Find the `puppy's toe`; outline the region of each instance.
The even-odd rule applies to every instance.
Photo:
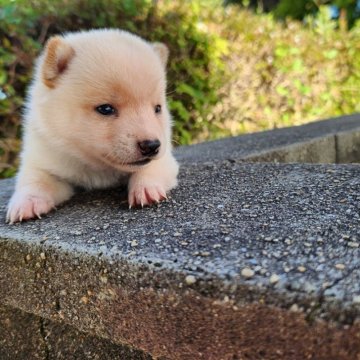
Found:
[[[165,191],[161,185],[153,184],[140,184],[130,187],[128,197],[129,207],[141,206],[145,206],[160,202],[162,200],[167,199]]]
[[[7,214],[6,220],[11,224],[16,222],[30,219],[35,218],[39,218],[50,211],[54,208],[54,202],[50,199],[45,197],[33,196],[29,194],[17,194],[15,193],[9,204]]]

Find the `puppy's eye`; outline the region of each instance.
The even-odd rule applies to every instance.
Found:
[[[159,112],[160,114],[162,107],[161,109],[161,105],[157,104],[159,105],[156,105],[154,109],[156,111],[154,112],[158,114]]]
[[[116,110],[112,105],[108,104],[103,104],[101,105],[96,107],[95,110],[100,114],[105,116],[109,116],[115,114],[116,112]]]

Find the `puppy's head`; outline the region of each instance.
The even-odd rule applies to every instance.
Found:
[[[67,34],[63,37],[57,36],[49,40],[39,62],[31,100],[39,113],[39,129],[56,144],[66,147],[73,154],[87,163],[95,165],[106,165],[122,170],[132,172],[161,157],[170,143],[170,118],[166,103],[165,93],[166,87],[165,69],[168,53],[166,46],[160,43],[152,44],[126,32],[115,30],[95,30],[87,32]]]

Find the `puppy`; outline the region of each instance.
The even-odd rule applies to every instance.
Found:
[[[30,90],[25,114],[23,146],[20,169],[16,181],[15,191],[8,205],[7,221],[12,223],[37,217],[47,213],[73,195],[75,185],[88,189],[107,188],[124,182],[128,182],[128,201],[130,207],[149,205],[167,198],[165,193],[177,185],[178,165],[171,152],[171,121],[165,98],[166,82],[165,68],[168,56],[168,48],[160,43],[149,43],[134,35],[124,31],[107,29],[65,34],[67,35],[51,37],[37,63],[34,80]]]

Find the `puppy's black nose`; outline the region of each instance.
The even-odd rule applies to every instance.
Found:
[[[159,140],[147,140],[139,142],[138,143],[138,144],[140,151],[143,156],[155,156],[159,151],[159,149],[161,144]]]

